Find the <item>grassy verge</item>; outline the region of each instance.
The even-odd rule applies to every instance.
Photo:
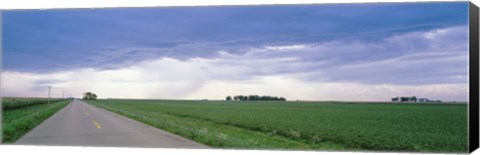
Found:
[[[67,105],[72,100],[65,100],[61,101],[53,102],[50,104],[33,104],[29,106],[23,106],[20,108],[16,108],[2,111],[2,128],[3,132],[2,136],[2,143],[12,143],[31,130],[48,118]]]
[[[289,102],[230,102],[208,101],[165,101],[143,100],[97,100],[89,102],[95,105],[145,123],[214,147],[227,148],[284,149],[311,149],[334,150],[366,150],[438,152],[464,152],[468,149],[467,140],[467,113],[466,105],[403,105],[381,104],[341,104]]]
[[[45,104],[49,102],[52,103],[62,101],[66,100],[65,99],[61,99],[55,98],[49,100],[45,98],[2,98],[2,110],[9,110],[21,108],[36,105],[41,104]]]

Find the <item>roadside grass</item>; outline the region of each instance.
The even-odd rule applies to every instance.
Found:
[[[48,99],[44,98],[2,98],[2,110],[8,110],[26,107],[34,105],[43,104],[45,104],[49,102]],[[54,98],[50,99],[50,103],[66,100],[64,99],[63,99]]]
[[[178,101],[146,100],[96,100],[87,102],[161,129],[186,137],[213,147],[226,148],[284,149],[347,150],[413,151],[420,152],[466,152],[468,148],[467,121],[467,108],[466,104],[456,105],[430,105],[424,104],[420,105],[384,104],[356,104],[297,102],[235,102],[213,101]]]
[[[41,123],[71,102],[71,100],[57,100],[56,102],[52,102],[49,104],[40,103],[36,104],[31,104],[28,106],[23,106],[20,108],[16,108],[2,111],[2,143],[12,143],[14,142]]]

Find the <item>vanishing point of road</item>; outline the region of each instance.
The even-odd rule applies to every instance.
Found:
[[[15,142],[14,144],[29,145],[44,145],[67,146],[100,146],[133,147],[148,147],[171,148],[208,148],[208,146],[197,143],[193,141],[141,123],[131,119],[91,105],[78,100],[74,100],[64,108],[49,118],[32,130]]]

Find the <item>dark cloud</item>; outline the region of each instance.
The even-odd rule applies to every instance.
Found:
[[[195,57],[211,58],[220,50],[228,51],[236,54],[240,54],[250,48],[260,48],[264,46],[278,46],[292,44],[313,44],[338,41],[343,42],[359,40],[363,42],[372,41],[380,41],[388,37],[418,31],[424,31],[466,24],[467,20],[467,2],[450,3],[360,4],[296,5],[242,6],[188,7],[152,8],[81,9],[71,10],[21,10],[3,11],[3,57],[3,66],[5,70],[36,72],[50,72],[85,67],[104,69],[128,66],[135,62],[160,58],[165,56],[183,60]],[[356,60],[360,57],[345,55],[342,59]],[[311,59],[321,60],[325,57],[316,57],[312,55]],[[424,47],[421,42],[416,42],[418,47]],[[373,56],[363,58],[368,59],[376,57],[375,50]],[[371,54],[364,51],[364,55]],[[380,51],[385,49],[375,49]]]
[[[308,75],[300,77],[305,80],[314,81],[337,82],[355,82],[367,84],[386,84],[409,85],[449,83],[467,83],[468,55],[467,40],[468,42],[468,26],[459,26],[448,28],[428,31],[414,32],[390,37],[378,42],[367,41],[343,42],[338,41],[318,44],[294,45],[270,47],[249,50],[246,54],[241,54],[225,53],[219,54],[229,61],[220,65],[230,65],[234,64],[250,67],[251,71],[246,76],[272,75],[279,74],[297,74]]]

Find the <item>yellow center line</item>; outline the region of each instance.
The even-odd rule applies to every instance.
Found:
[[[101,127],[99,123],[95,121],[93,121],[93,124],[97,127],[95,128],[101,129]]]

